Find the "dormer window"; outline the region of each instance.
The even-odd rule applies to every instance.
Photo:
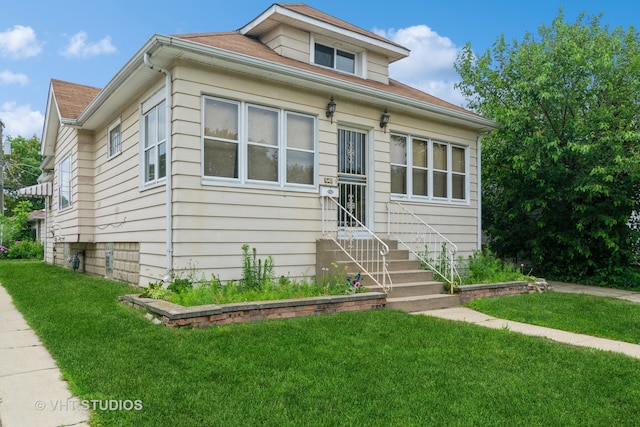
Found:
[[[355,74],[356,70],[356,55],[352,53],[330,47],[319,43],[315,43],[314,54],[314,62],[315,64],[338,70],[346,73]]]

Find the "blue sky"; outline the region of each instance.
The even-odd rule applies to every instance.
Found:
[[[266,0],[208,1],[183,0],[177,1],[156,0],[152,3],[140,0],[93,2],[69,0],[46,1],[10,0],[0,5],[0,118],[5,124],[4,136],[41,136],[49,83],[53,78],[102,88],[146,41],[156,34],[169,35],[187,33],[231,31],[236,30],[256,17],[274,3]],[[612,27],[639,27],[640,3],[626,0],[538,0],[532,3],[509,0],[453,0],[448,2],[423,0],[350,2],[343,0],[306,0],[308,5],[365,29],[376,32],[411,49],[411,56],[392,65],[391,77],[459,105],[464,105],[464,100],[452,87],[459,80],[452,65],[461,49],[468,41],[476,53],[485,53],[501,34],[509,41],[515,39],[521,40],[526,32],[535,33],[540,24],[550,25],[562,6],[567,21],[574,22],[582,11],[589,17],[603,13],[602,22]]]

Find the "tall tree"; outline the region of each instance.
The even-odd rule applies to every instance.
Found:
[[[19,136],[14,138],[8,137],[7,138],[11,145],[11,155],[4,158],[5,165],[4,182],[6,191],[5,198],[5,215],[10,216],[17,205],[20,201],[30,200],[34,209],[43,209],[45,200],[36,198],[32,199],[17,196],[18,189],[36,184],[41,172],[39,167],[43,159],[40,153],[40,149],[41,143],[35,135],[29,139]]]
[[[640,238],[631,213],[638,211],[640,190],[640,134],[638,126],[640,115],[640,53],[638,33],[631,27],[627,30],[600,25],[601,16],[586,19],[582,13],[574,24],[565,22],[562,8],[550,26],[540,25],[537,36],[527,33],[522,40],[507,44],[501,35],[491,49],[477,58],[468,43],[456,61],[456,68],[462,79],[458,86],[469,101],[470,108],[500,124],[500,128],[483,140],[483,221],[493,249],[501,256],[531,260],[538,273],[551,277],[580,279],[599,278],[626,273],[638,259],[637,251]]]

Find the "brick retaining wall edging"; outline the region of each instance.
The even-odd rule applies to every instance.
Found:
[[[484,284],[463,285],[458,287],[458,292],[460,296],[461,303],[464,304],[476,299],[483,298],[522,294],[549,291],[551,288],[544,279],[540,279],[535,282],[518,281]]]
[[[379,292],[367,292],[358,294],[281,300],[250,302],[217,305],[215,304],[189,307],[180,306],[167,301],[148,298],[142,298],[137,295],[124,295],[119,298],[120,302],[139,309],[145,309],[168,327],[204,327],[216,324],[223,324],[249,322],[267,319],[279,319],[349,311],[360,311],[384,308],[386,304],[386,294]]]

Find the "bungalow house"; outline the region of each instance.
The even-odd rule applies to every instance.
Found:
[[[102,89],[52,79],[49,91],[42,142],[43,165],[39,185],[25,192],[46,193],[45,262],[69,266],[69,259],[76,253],[85,271],[143,286],[191,268],[208,278],[215,274],[223,281],[240,278],[243,243],[255,248],[260,256],[272,255],[277,276],[312,277],[328,267],[319,242],[330,240],[346,253],[357,247],[361,254],[348,256],[366,270],[365,251],[384,258],[400,233],[410,237],[424,233],[405,227],[419,225],[437,238],[437,250],[447,244],[455,245],[458,255],[468,254],[480,246],[479,152],[481,134],[495,128],[494,122],[389,78],[389,64],[409,56],[409,49],[303,4],[274,4],[238,31],[151,37]],[[363,272],[386,269],[387,260]]]

